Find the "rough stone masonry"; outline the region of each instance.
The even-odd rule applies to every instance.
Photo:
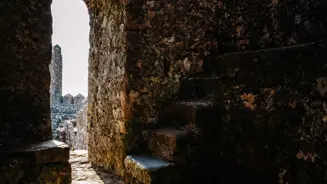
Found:
[[[217,119],[216,123],[203,125],[202,142],[207,146],[206,164],[214,160],[223,161],[225,157],[229,162],[222,164],[219,170],[213,166],[203,176],[213,183],[217,180],[219,171],[229,170],[229,179],[241,174],[252,179],[258,179],[262,170],[263,177],[269,178],[270,182],[293,183],[301,182],[305,183],[326,181],[325,176],[326,167],[316,163],[324,163],[325,157],[321,155],[319,162],[308,163],[308,159],[302,160],[295,156],[303,150],[303,158],[323,150],[318,145],[319,140],[325,140],[325,128],[320,126],[323,121],[323,97],[315,93],[316,80],[324,75],[321,69],[324,65],[324,44],[315,43],[326,37],[327,18],[325,12],[327,8],[325,1],[294,0],[234,1],[207,0],[129,1],[104,1],[90,0],[86,2],[89,8],[91,29],[90,38],[91,45],[89,63],[90,68],[89,79],[89,159],[96,165],[115,170],[118,175],[126,175],[123,161],[127,154],[142,153],[142,131],[158,126],[158,114],[163,107],[176,100],[176,94],[180,89],[181,79],[202,75],[208,78],[217,76],[216,82],[209,82],[209,85],[218,85],[222,92],[214,96],[225,109],[222,119]],[[256,53],[259,49],[269,49],[262,51],[265,55],[247,58],[242,53],[238,54],[233,52],[247,51]],[[292,49],[283,50],[283,46],[298,46],[304,44],[304,48],[300,47],[305,55],[301,55]],[[278,99],[272,100],[272,96],[261,94],[265,91],[278,91]],[[271,142],[269,136],[275,135],[280,138],[278,142]],[[228,147],[222,146],[231,141],[236,142]],[[221,56],[229,54],[233,55],[228,60]],[[161,126],[168,126],[170,122],[161,122]],[[293,113],[286,116],[279,116],[289,111]],[[279,50],[269,52],[270,47]],[[295,108],[289,110],[291,104],[295,104]],[[316,104],[314,108],[305,103]],[[265,127],[271,122],[271,129]],[[320,145],[324,145],[327,141],[321,141]],[[217,155],[222,155],[221,159],[217,159]],[[225,172],[220,172],[220,176],[224,176]],[[270,104],[266,109],[262,106]],[[283,136],[281,132],[289,133]],[[265,136],[259,132],[266,132]],[[226,75],[230,78],[221,78]]]
[[[88,121],[89,139],[89,157],[92,164],[113,170],[131,183],[148,183],[152,181],[152,172],[146,167],[137,167],[141,161],[148,162],[141,155],[145,153],[152,156],[158,152],[150,152],[158,144],[160,149],[176,149],[171,143],[178,143],[174,136],[186,126],[195,134],[194,147],[188,149],[196,162],[192,167],[203,172],[194,172],[185,176],[192,176],[202,183],[232,182],[239,179],[244,183],[319,184],[326,184],[326,129],[326,60],[327,2],[323,0],[265,0],[261,1],[245,0],[224,1],[218,0],[173,0],[161,1],[139,0],[135,1],[115,0],[85,0],[90,14],[89,97]],[[50,78],[48,67],[51,57],[51,25],[50,0],[41,1],[35,0],[4,0],[0,3],[1,21],[0,47],[1,69],[1,93],[0,98],[4,105],[1,112],[0,144],[32,143],[51,139],[49,92]],[[222,111],[210,111],[211,103],[200,103],[199,99],[195,99],[197,91],[205,91],[206,87],[189,90],[183,89],[184,82],[190,81],[192,87],[200,77],[199,81],[210,81],[206,84],[219,88],[218,93],[209,94]],[[161,121],[158,117],[165,107],[176,103],[185,119],[172,118],[172,121]],[[155,135],[170,139],[150,139],[150,146],[142,144],[144,137],[142,132],[154,129]],[[173,125],[174,131],[163,133],[157,129]],[[166,150],[161,158],[173,159],[171,150]],[[158,167],[171,166],[167,161],[161,161]],[[204,115],[209,114],[218,114],[208,119]],[[171,175],[184,172],[172,172],[168,170]],[[205,149],[192,149],[197,146]],[[183,98],[186,102],[178,102]]]

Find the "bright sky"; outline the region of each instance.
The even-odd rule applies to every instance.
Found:
[[[80,93],[87,97],[88,66],[89,38],[89,17],[88,12],[86,6],[82,0],[53,0],[52,7],[51,5],[53,20],[53,27],[52,44],[61,46],[63,58],[63,95],[69,93],[74,96]]]

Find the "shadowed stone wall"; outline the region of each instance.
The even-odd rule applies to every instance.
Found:
[[[130,97],[134,97],[130,101],[133,108],[133,122],[139,126],[143,124],[148,124],[155,123],[158,111],[162,105],[169,102],[171,98],[179,89],[179,79],[187,74],[192,74],[202,72],[204,62],[208,62],[212,61],[215,48],[214,29],[216,23],[214,17],[215,13],[216,1],[208,0],[201,1],[195,0],[189,1],[167,1],[163,2],[155,1],[138,1],[127,3],[126,24],[128,47],[127,67],[129,83],[127,88]]]
[[[326,29],[327,17],[323,12],[327,11],[326,1],[305,1],[264,1],[260,3],[253,1],[219,1],[215,11],[216,27],[217,55],[216,60],[207,71],[214,71],[219,78],[220,85],[222,90],[220,98],[226,112],[222,121],[217,121],[217,125],[205,125],[208,127],[202,127],[206,136],[206,162],[219,167],[205,173],[207,181],[211,182],[217,180],[217,170],[221,171],[220,176],[226,182],[245,181],[252,183],[326,183],[326,168],[323,164],[326,160],[324,149],[326,143],[325,110],[324,81],[326,77]],[[238,51],[251,51],[243,53],[232,53]],[[291,48],[283,46],[297,45]],[[232,180],[236,175],[239,179]],[[268,48],[264,50],[257,49]]]
[[[13,0],[5,0],[0,3],[0,11],[2,15],[0,19],[1,34],[0,35],[0,46],[1,50],[0,55],[0,100],[1,104],[0,121],[0,147],[5,144],[22,143],[29,143],[52,139],[51,131],[49,97],[50,75],[48,68],[51,60],[51,47],[52,19],[50,9],[51,0],[40,1],[30,0],[23,1]]]
[[[222,120],[217,120],[217,124],[207,125],[202,127],[203,132],[206,136],[205,141],[207,146],[205,163],[217,166],[212,168],[213,173],[205,172],[207,181],[216,181],[218,169],[221,178],[225,178],[224,182],[234,182],[243,180],[249,183],[301,183],[305,184],[326,182],[325,176],[326,168],[323,164],[327,158],[324,149],[326,145],[326,133],[325,118],[326,114],[324,93],[325,89],[323,81],[326,77],[326,48],[326,40],[318,42],[293,47],[262,50],[224,55],[218,58],[216,68],[219,72],[222,91],[221,102],[225,110]]]
[[[326,5],[324,1],[285,1],[269,0],[261,2],[253,1],[182,0],[176,1],[113,1],[109,2],[90,0],[87,3],[91,16],[91,37],[89,87],[89,116],[88,123],[90,134],[89,148],[91,161],[97,165],[109,168],[114,168],[118,174],[124,175],[122,161],[127,153],[137,152],[142,129],[156,125],[158,112],[163,105],[172,101],[175,94],[179,89],[180,79],[186,76],[197,74],[207,74],[224,77],[226,71],[232,77],[238,72],[244,76],[237,79],[231,79],[221,78],[221,83],[225,93],[219,98],[224,100],[227,115],[224,121],[226,127],[223,140],[238,135],[235,131],[240,129],[244,132],[250,133],[246,126],[238,127],[239,122],[234,125],[229,122],[238,122],[232,118],[240,117],[244,112],[231,113],[230,103],[237,99],[244,106],[253,103],[243,101],[257,99],[258,92],[267,88],[276,88],[281,87],[296,89],[288,80],[307,82],[311,83],[317,77],[322,83],[325,78],[319,78],[323,71],[317,70],[317,66],[323,66],[322,56],[305,46],[303,50],[306,54],[301,60],[294,52],[291,58],[275,53],[280,59],[261,59],[263,64],[254,63],[253,68],[247,68],[238,62],[242,61],[243,57],[238,57],[232,67],[228,64],[234,59],[229,59],[223,63],[220,55],[227,53],[309,43],[322,39],[325,35],[326,19],[324,14]],[[287,70],[276,67],[281,65],[280,61],[291,62],[285,67],[290,70],[297,68],[296,72],[302,72],[295,63],[300,62],[305,77],[298,75],[287,76]],[[261,80],[267,82],[270,78],[269,73],[275,82],[261,86],[256,81],[252,87],[242,80],[249,76],[258,76],[253,81]],[[312,95],[322,101],[319,96],[301,91],[301,100],[308,98]],[[319,60],[320,64],[314,65],[308,65],[311,56]],[[250,118],[249,122],[258,122],[249,113],[244,119]],[[215,158],[216,150],[212,150],[209,160]],[[277,114],[284,113],[284,108],[277,108]],[[287,97],[285,90],[281,90],[282,99]],[[235,154],[237,150],[231,149],[225,152]],[[281,126],[278,130],[287,132],[286,127]],[[266,137],[261,137],[257,134],[257,138],[264,142]],[[298,110],[299,115],[294,120],[306,113]],[[286,165],[293,162],[287,159],[283,161]],[[316,49],[324,50],[324,46],[319,45]],[[258,112],[271,115],[272,111]],[[319,75],[312,75],[311,71],[317,71]],[[255,62],[257,55],[248,61]],[[293,121],[293,117],[281,122]],[[250,163],[250,159],[246,158],[243,162]],[[290,141],[291,146],[299,143]],[[245,164],[246,170],[252,166]],[[286,72],[279,76],[278,71]],[[237,162],[237,156],[231,160]],[[288,145],[281,145],[283,150]],[[263,117],[262,122],[269,121]],[[265,99],[257,103],[265,103]],[[273,159],[280,159],[276,155]],[[270,72],[271,67],[275,73]],[[208,141],[208,145],[213,142]]]
[[[268,48],[288,45],[301,44],[316,41],[326,36],[327,17],[325,13],[327,2],[320,0],[315,1],[303,0],[298,1],[290,0],[264,0],[259,3],[256,1],[245,1],[238,0],[234,1],[217,1],[216,14],[215,18],[217,22],[216,33],[216,39],[218,43],[218,51],[221,53],[243,50],[253,50],[263,48]]]

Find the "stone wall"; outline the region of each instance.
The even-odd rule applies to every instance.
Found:
[[[67,120],[63,121],[55,131],[56,131],[56,135],[54,138],[54,139],[65,143],[69,146],[71,150],[74,150],[76,145],[76,136],[77,132],[76,127],[76,120],[74,119],[70,119],[72,120]]]
[[[96,165],[101,166],[107,169],[114,169],[117,175],[122,175],[124,166],[123,161],[126,153],[124,144],[125,130],[125,122],[128,120],[125,111],[127,110],[125,86],[126,84],[125,68],[126,60],[126,54],[124,50],[125,46],[123,18],[124,12],[124,5],[118,1],[98,1],[90,0],[87,5],[90,13],[90,42],[88,91],[89,89],[88,100],[88,107],[89,115],[88,120],[89,140],[88,144],[89,150],[89,160]]]
[[[265,0],[259,3],[252,1],[244,1],[238,0],[236,1],[218,1],[218,4],[215,17],[217,22],[216,33],[216,39],[218,43],[218,49],[220,53],[230,52],[242,50],[253,50],[263,48],[267,48],[306,43],[318,40],[326,36],[325,32],[327,24],[327,18],[325,13],[326,9],[326,2],[321,0],[314,1],[304,0],[299,1],[289,0],[282,1],[276,0]]]
[[[193,0],[165,1],[114,1],[108,2],[89,0],[87,4],[89,8],[91,19],[91,37],[89,85],[89,117],[88,127],[90,132],[89,137],[90,160],[97,165],[113,169],[120,175],[124,175],[122,161],[127,153],[137,152],[142,130],[156,125],[158,112],[162,106],[172,101],[179,88],[181,78],[188,76],[207,74],[218,76],[229,70],[228,65],[220,64],[220,55],[236,51],[253,50],[306,43],[321,39],[324,35],[326,22],[325,16],[323,15],[325,2],[321,1],[312,2],[305,0],[299,2],[291,1],[266,1],[261,3],[246,1]],[[227,81],[220,81],[226,86],[238,87],[236,80]],[[274,62],[262,66],[265,72],[270,67],[275,67]],[[221,69],[214,71],[218,63]],[[230,96],[228,101],[233,100],[235,96]],[[275,87],[283,83],[275,83]],[[247,85],[244,89],[250,90]],[[259,86],[254,86],[258,91]],[[263,72],[257,75],[265,75]],[[310,57],[308,53],[306,60]]]
[[[85,100],[83,96],[83,101],[80,95],[79,96],[74,98],[72,95],[69,94],[62,97],[58,99],[61,101],[62,98],[62,102],[58,102],[56,100],[52,100],[50,106],[51,112],[52,132],[54,139],[57,139],[58,135],[58,133],[57,129],[60,127],[66,126],[65,123],[66,120],[72,120],[77,118],[77,114],[82,108]],[[75,104],[74,102],[76,98],[77,99]]]
[[[85,102],[83,108],[78,112],[76,122],[76,127],[77,131],[76,138],[76,144],[75,149],[78,150],[87,150],[88,148],[88,139],[87,124],[87,120],[88,106],[87,102]]]
[[[236,175],[247,179],[253,183],[326,183],[326,168],[324,164],[327,158],[324,149],[326,145],[326,118],[325,89],[327,47],[326,40],[318,42],[291,47],[286,47],[225,55],[218,58],[217,62],[224,93],[222,97],[226,113],[219,125],[223,128],[219,129],[219,133],[210,131],[214,125],[207,127],[207,131],[211,133],[206,141],[210,146],[208,160],[212,165],[219,165],[222,177],[229,179]],[[211,178],[216,178],[214,173]],[[209,141],[214,139],[220,141]]]
[[[52,19],[50,9],[51,0],[42,1],[28,0],[24,1],[10,0],[5,0],[0,3],[0,10],[2,13],[0,24],[1,29],[0,40],[0,45],[1,51],[0,58],[1,62],[0,67],[0,100],[1,104],[0,121],[0,147],[5,144],[22,143],[30,143],[44,140],[48,140],[52,138],[51,131],[49,99],[50,74],[48,69],[51,59],[51,47]]]
[[[131,123],[128,124],[129,129],[135,131],[133,134],[139,135],[136,127],[142,129],[155,123],[157,118],[159,109],[173,100],[173,96],[179,91],[179,80],[186,75],[202,72],[204,62],[209,62],[213,60],[216,46],[214,38],[214,30],[216,23],[214,18],[217,1],[207,0],[201,1],[197,0],[185,1],[181,1],[138,1],[130,2],[126,4],[127,11],[125,20],[126,22],[126,38],[128,43],[127,50],[127,74],[128,82],[127,91],[131,105]],[[129,132],[130,136],[130,141],[138,139]],[[130,145],[130,149],[136,149],[135,145]]]
[[[264,3],[245,1],[219,1],[216,11],[216,29],[217,55],[216,60],[207,71],[215,69],[222,89],[221,97],[226,113],[219,125],[207,125],[206,129],[207,135],[206,142],[208,146],[207,162],[213,165],[211,177],[206,173],[208,181],[215,181],[217,177],[217,165],[220,172],[220,177],[232,182],[231,178],[237,177],[250,183],[325,183],[325,167],[321,165],[327,160],[321,148],[325,146],[325,134],[324,117],[326,113],[324,109],[324,90],[323,83],[326,73],[325,69],[326,47],[325,33],[327,17],[323,15],[326,10],[326,1],[312,1],[268,1]]]
[[[71,150],[87,150],[88,148],[88,142],[87,121],[87,103],[85,100],[82,107],[79,111],[74,114],[69,114],[64,116],[60,116],[61,119],[57,119],[59,123],[58,123],[56,128],[53,133],[54,139],[65,143],[69,146]]]

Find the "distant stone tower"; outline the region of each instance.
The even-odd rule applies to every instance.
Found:
[[[50,65],[49,66],[51,76],[50,95],[50,99],[51,103],[61,103],[62,97],[62,58],[61,49],[59,45],[55,45],[53,49],[52,60]]]

